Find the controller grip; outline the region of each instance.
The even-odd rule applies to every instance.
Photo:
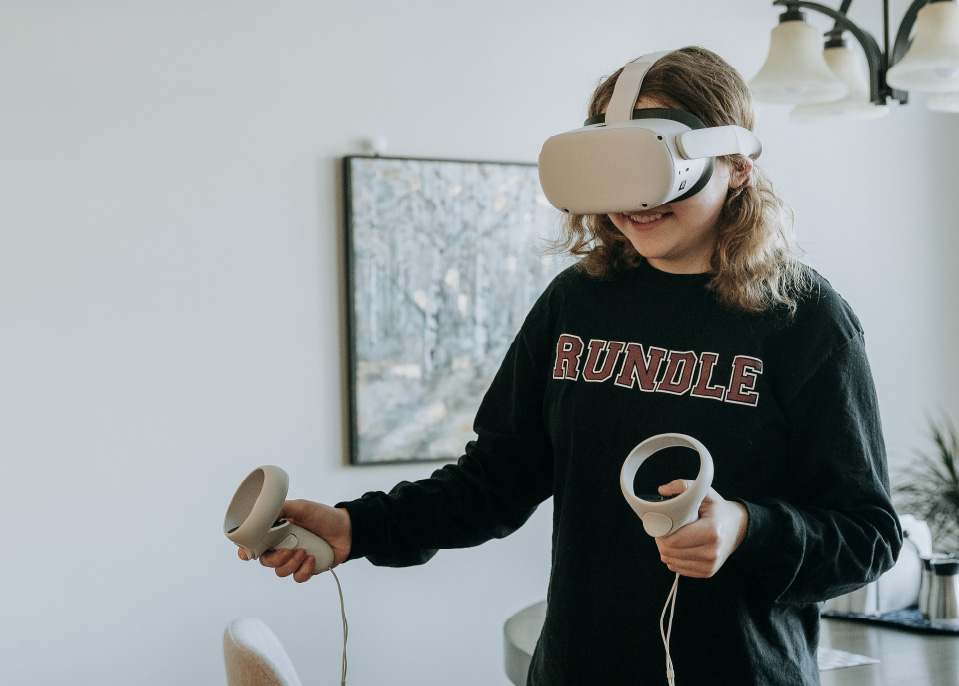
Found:
[[[288,535],[273,549],[304,549],[308,555],[314,555],[315,561],[314,574],[318,574],[331,568],[334,560],[334,552],[327,542],[312,532],[294,524],[289,524]]]

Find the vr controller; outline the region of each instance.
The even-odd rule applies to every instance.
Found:
[[[697,520],[699,508],[711,485],[714,471],[710,453],[701,442],[685,434],[668,433],[653,436],[638,444],[628,455],[621,470],[621,491],[630,506],[642,520],[645,531],[651,536],[658,537],[669,535],[685,525]],[[688,447],[697,451],[700,458],[700,471],[694,482],[682,493],[674,497],[660,501],[651,501],[640,498],[634,491],[634,481],[641,464],[655,453],[669,447]]]
[[[566,213],[586,215],[637,211],[688,198],[701,190],[711,178],[716,157],[733,154],[758,157],[762,150],[761,142],[751,131],[739,126],[708,127],[690,112],[671,109],[635,109],[644,77],[651,66],[668,51],[645,55],[626,65],[618,78],[606,113],[588,119],[581,128],[550,137],[544,144],[539,159],[539,175],[544,194],[553,206]]]
[[[315,558],[314,575],[329,570],[333,565],[334,554],[331,548],[322,538],[303,528],[278,518],[289,489],[289,476],[281,467],[266,465],[256,469],[247,476],[238,488],[227,510],[224,522],[224,534],[244,552],[250,560],[256,559],[265,552],[280,549],[303,549]]]

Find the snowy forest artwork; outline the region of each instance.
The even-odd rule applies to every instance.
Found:
[[[473,436],[472,421],[481,400],[527,312],[550,280],[573,261],[568,256],[546,253],[550,241],[559,236],[560,215],[543,197],[535,164],[372,157],[345,157],[348,294],[350,348],[351,460],[356,464],[457,459]]]

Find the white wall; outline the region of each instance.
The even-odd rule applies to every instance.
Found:
[[[345,467],[339,158],[358,151],[363,136],[384,135],[394,155],[534,161],[546,136],[577,125],[595,80],[642,52],[687,44],[705,44],[750,76],[760,67],[778,10],[752,0],[644,2],[609,0],[602,10],[573,1],[493,0],[484,3],[203,0],[156,2],[35,0],[0,5],[0,457],[0,503],[6,543],[0,575],[0,663],[8,684],[224,684],[219,640],[223,627],[235,616],[260,616],[281,636],[306,683],[333,683],[338,674],[340,620],[332,579],[322,576],[303,588],[239,561],[219,527],[237,481],[259,463],[281,463],[292,476],[291,496],[333,501],[429,474],[431,466],[356,468]],[[763,106],[764,159],[795,208],[810,258],[858,310],[866,329],[894,461],[922,437],[924,411],[944,406],[956,417],[959,365],[952,351],[959,328],[959,296],[954,268],[957,164],[958,120],[930,113],[918,102],[875,124],[827,129],[792,126],[781,108]],[[504,684],[500,627],[507,616],[544,596],[548,577],[549,505],[515,536],[471,551],[445,552],[424,568],[385,571],[357,561],[342,568],[351,634],[351,683]]]

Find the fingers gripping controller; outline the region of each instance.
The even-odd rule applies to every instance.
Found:
[[[284,470],[277,466],[267,465],[256,469],[248,475],[238,488],[228,508],[224,522],[224,533],[232,542],[245,551],[249,559],[256,559],[265,552],[282,548],[291,549],[303,549],[315,558],[314,575],[330,569],[335,557],[330,546],[322,538],[303,528],[278,518],[288,493],[289,477]]]
[[[656,537],[669,535],[681,527],[696,520],[699,508],[711,485],[713,476],[713,464],[710,454],[702,443],[688,435],[671,433],[653,436],[640,443],[629,453],[621,472],[621,488],[624,496],[630,506],[642,520],[644,528],[649,535]],[[635,495],[633,483],[641,464],[655,453],[668,447],[687,447],[696,450],[700,457],[700,470],[697,477],[684,492],[673,498],[658,502],[644,500]]]

